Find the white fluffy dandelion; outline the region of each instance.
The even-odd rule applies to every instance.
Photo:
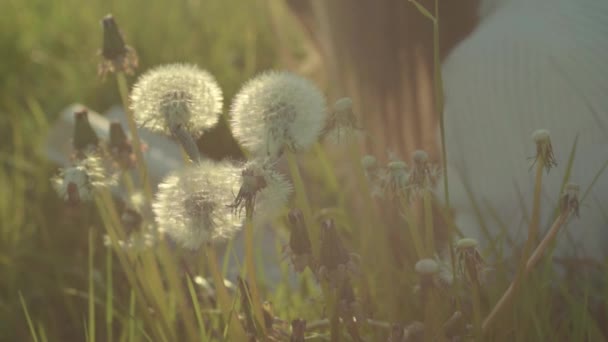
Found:
[[[160,229],[185,248],[196,249],[205,243],[213,242],[230,238],[242,227],[242,221],[231,209],[228,205],[233,201],[233,193],[238,192],[240,169],[227,162],[219,163],[203,161],[195,165],[169,175],[159,186],[159,190],[153,205],[156,221]]]
[[[218,122],[223,103],[222,92],[214,77],[208,72],[194,65],[184,64],[170,64],[157,67],[147,72],[140,77],[134,86],[131,95],[131,106],[139,126],[148,128],[154,131],[170,135],[174,134],[177,128],[183,129],[190,134],[197,137],[205,131],[212,127]]]
[[[104,167],[103,162],[98,156],[92,154],[84,157],[71,166],[60,170],[59,174],[51,179],[52,184],[59,197],[71,204],[75,204],[93,199],[93,191],[98,188],[109,187],[116,184],[116,175],[113,175]]]
[[[286,146],[294,151],[305,150],[316,142],[324,126],[327,114],[325,98],[318,88],[309,80],[288,72],[271,71],[263,73],[252,79],[245,84],[236,96],[231,106],[231,126],[233,134],[240,144],[256,156],[266,156],[275,157],[279,155]]]

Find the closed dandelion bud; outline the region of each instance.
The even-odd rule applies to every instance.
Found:
[[[109,130],[109,140],[108,145],[109,151],[112,157],[117,164],[123,169],[128,169],[134,166],[135,158],[131,144],[128,139],[120,123],[116,122],[111,122]]]
[[[101,55],[103,59],[99,66],[99,73],[102,77],[109,72],[124,72],[131,75],[138,65],[138,58],[135,50],[126,44],[118,26],[115,20],[110,13],[101,20],[103,31],[103,44],[101,52]]]
[[[289,257],[296,272],[302,272],[308,266],[312,268],[312,248],[307,228],[305,224],[302,212],[298,209],[292,209],[288,215],[290,234],[289,242],[284,251],[286,257]]]
[[[548,173],[553,166],[554,168],[557,164],[553,151],[549,131],[545,129],[540,129],[533,132],[532,138],[536,145],[536,155],[534,158],[534,163],[538,162],[539,159],[542,158],[543,167],[545,168]]]
[[[291,323],[291,334],[289,342],[304,342],[305,340],[305,333],[306,329],[307,321],[303,319],[294,319]]]
[[[112,186],[116,184],[116,179],[115,175],[110,174],[103,164],[101,159],[94,155],[85,155],[83,159],[78,160],[73,166],[60,170],[59,174],[51,179],[54,188],[58,195],[69,204],[73,205],[78,204],[83,201],[88,201],[92,199],[94,190],[97,189]]]
[[[560,200],[560,207],[562,212],[570,212],[574,213],[579,218],[579,201],[580,185],[572,183],[568,183],[565,187]]]
[[[88,115],[88,111],[85,109],[74,113],[75,121],[74,129],[73,134],[73,148],[79,153],[86,153],[91,151],[98,147],[99,139],[89,121]]]
[[[279,156],[286,146],[295,152],[305,150],[316,142],[325,122],[326,116],[326,103],[323,95],[313,83],[297,75],[287,72],[272,71],[263,73],[248,81],[236,95],[231,107],[231,127],[233,135],[242,146],[256,156],[268,156],[272,158]]]
[[[319,265],[318,276],[321,279],[327,280],[333,287],[337,287],[341,285],[349,273],[354,273],[358,272],[358,256],[349,253],[343,244],[339,236],[338,232],[332,219],[328,219],[322,222]]]
[[[170,64],[157,67],[147,72],[140,77],[134,86],[131,95],[131,105],[137,124],[150,130],[172,136],[180,142],[186,151],[193,160],[198,160],[198,150],[192,138],[197,138],[205,131],[217,124],[222,108],[222,92],[213,76],[208,72],[193,65],[181,64]]]
[[[337,144],[344,142],[350,142],[362,135],[362,131],[358,128],[357,119],[352,109],[352,100],[347,97],[337,100],[334,104],[333,109],[329,117],[325,137],[331,142]]]
[[[152,206],[159,229],[163,231],[180,245],[189,249],[198,249],[201,245],[231,238],[241,227],[242,223],[240,219],[233,214],[231,209],[225,205],[232,200],[232,195],[237,188],[239,180],[239,168],[227,163],[216,163],[205,161],[169,175],[159,186],[159,190]]]
[[[238,181],[238,193],[227,207],[231,208],[235,216],[240,216],[244,209],[247,217],[253,218],[255,224],[260,224],[274,219],[283,210],[292,191],[292,186],[283,176],[274,170],[274,164],[266,160],[255,160],[247,163],[242,166],[240,171],[241,175]]]

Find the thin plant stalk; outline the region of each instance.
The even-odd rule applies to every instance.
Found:
[[[218,267],[218,259],[215,251],[213,247],[209,246],[206,250],[208,265],[210,271],[215,285],[217,300],[220,309],[229,328],[230,333],[234,341],[247,341],[246,333],[233,310],[232,300],[224,283],[224,279]]]
[[[434,230],[433,219],[431,198],[431,194],[429,189],[423,189],[423,205],[425,221],[426,241],[426,245],[428,257],[432,257],[435,252],[434,239]]]
[[[528,274],[531,270],[538,262],[544,253],[550,245],[555,239],[560,229],[571,215],[571,211],[567,211],[560,214],[556,219],[550,229],[534,251],[531,255],[526,264],[525,270],[525,274]]]
[[[403,216],[408,226],[416,252],[419,259],[425,258],[426,254],[426,250],[424,244],[424,238],[420,235],[419,224],[417,220],[409,207],[407,201],[401,201],[403,210]]]
[[[472,289],[473,319],[473,323],[474,333],[476,340],[481,341],[483,335],[482,328],[481,305],[481,289],[480,284],[478,279],[473,279],[472,284]]]
[[[135,153],[137,166],[140,176],[143,190],[148,203],[151,203],[152,197],[152,193],[148,177],[148,172],[143,155],[141,141],[137,129],[133,113],[129,105],[129,94],[127,82],[125,75],[121,72],[117,72],[116,75],[120,96],[122,101]]]
[[[87,330],[89,334],[89,338],[88,341],[95,342],[96,333],[95,330],[95,298],[94,275],[94,250],[95,240],[94,233],[92,229],[89,230],[88,239],[89,250],[88,253],[88,269],[89,273],[88,282],[88,325]]]
[[[109,247],[106,251],[106,318],[105,316],[106,323],[106,327],[107,341],[112,342],[113,340],[113,282],[113,274],[112,267],[113,255]]]
[[[245,222],[245,261],[246,273],[251,303],[251,307],[255,316],[256,320],[259,324],[259,328],[262,333],[265,334],[264,318],[261,303],[259,291],[257,284],[254,247],[254,232],[252,219],[248,216]]]
[[[297,161],[296,156],[293,152],[288,150],[286,153],[288,164],[294,185],[296,206],[302,210],[305,223],[309,230],[311,243],[312,247],[313,255],[319,255],[320,246],[319,245],[319,241],[320,233],[318,225],[314,221],[312,211],[307,195],[306,190],[299,168]]]
[[[536,166],[535,185],[533,200],[533,206],[532,215],[528,231],[528,238],[525,244],[520,265],[514,280],[490,313],[483,323],[482,330],[485,334],[493,322],[501,311],[510,304],[510,302],[513,298],[527,274],[526,270],[526,261],[533,247],[538,234],[540,219],[540,208],[542,181],[543,170],[545,164],[543,156],[539,156]]]

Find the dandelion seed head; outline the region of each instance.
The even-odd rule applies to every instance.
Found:
[[[416,272],[422,275],[430,275],[437,274],[439,271],[439,266],[437,262],[435,260],[426,258],[428,259],[422,259],[418,261],[415,265],[415,268]]]
[[[139,126],[169,135],[177,128],[184,128],[187,132],[196,137],[215,125],[219,119],[223,103],[222,92],[214,77],[208,72],[194,65],[184,64],[170,64],[157,67],[143,74],[134,85],[131,95],[131,105],[136,121]]]
[[[401,161],[392,161],[387,164],[388,169],[392,172],[400,172],[406,170],[407,166],[407,165],[405,162]]]
[[[275,157],[281,154],[285,146],[294,151],[300,151],[306,149],[316,142],[325,122],[326,116],[326,105],[324,96],[312,82],[297,75],[287,72],[270,71],[263,73],[248,81],[236,95],[231,107],[231,123],[232,133],[242,146],[256,156],[266,156]]]
[[[352,99],[348,97],[344,97],[339,99],[334,103],[333,108],[334,111],[339,112],[350,110],[352,109],[353,105]]]
[[[373,168],[377,166],[377,160],[374,156],[370,155],[366,155],[361,158],[361,163],[362,167],[366,170]]]
[[[188,249],[196,249],[204,244],[223,240],[231,238],[242,226],[242,220],[235,216],[227,205],[231,202],[234,191],[238,190],[239,169],[228,162],[217,163],[204,161],[169,175],[159,186],[159,190],[152,205],[158,227],[179,244]]]
[[[463,238],[458,240],[456,245],[457,247],[457,249],[464,249],[473,248],[477,247],[478,244],[477,240],[476,240],[472,238]]]
[[[539,129],[535,131],[534,131],[532,135],[532,138],[534,142],[538,144],[538,143],[547,142],[550,138],[550,134],[548,130],[544,129]]]
[[[59,174],[51,179],[53,186],[59,197],[66,201],[73,202],[87,201],[93,199],[93,191],[98,188],[109,187],[115,185],[117,180],[116,175],[111,174],[104,165],[100,157],[94,154],[84,155],[82,159],[77,160],[74,165],[60,170]]]
[[[428,153],[422,150],[416,150],[413,155],[413,161],[416,163],[426,163],[428,160]]]

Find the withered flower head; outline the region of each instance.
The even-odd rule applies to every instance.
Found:
[[[103,77],[109,72],[124,72],[131,75],[138,66],[138,59],[136,51],[125,43],[123,36],[114,18],[111,14],[107,14],[101,21],[103,28],[103,45],[100,53],[103,59],[98,68],[99,74]]]
[[[352,142],[362,135],[362,131],[359,127],[357,120],[352,108],[353,104],[351,98],[345,97],[337,100],[334,104],[331,112],[328,118],[327,126],[325,130],[325,137],[331,142],[336,144]]]
[[[302,272],[308,265],[312,270],[312,248],[307,228],[301,210],[297,209],[292,209],[288,214],[290,233],[289,243],[285,248],[284,252],[286,257],[289,257],[296,272]]]
[[[475,239],[469,238],[464,238],[457,241],[456,249],[458,264],[458,272],[470,283],[480,284],[483,275],[482,273],[485,267],[485,263],[477,248],[478,243]]]
[[[81,156],[97,148],[99,143],[99,139],[96,133],[91,125],[88,117],[88,113],[87,108],[74,112],[75,122],[73,134],[73,147],[77,154],[81,155]]]
[[[580,185],[572,183],[568,183],[565,187],[560,199],[560,207],[563,212],[570,212],[574,213],[579,218],[579,199]]]
[[[408,184],[408,189],[412,191],[411,195],[416,195],[424,190],[430,190],[435,184],[438,177],[438,168],[430,163],[428,155],[424,150],[416,150],[413,155],[413,167],[409,175]]]
[[[120,123],[116,122],[110,122],[108,147],[110,154],[119,167],[124,170],[132,168],[135,162],[132,146],[125,133]]]
[[[333,219],[327,219],[322,222],[321,233],[320,255],[319,266],[317,274],[318,278],[329,281],[330,285],[334,287],[341,286],[349,273],[358,273],[358,256],[347,251],[340,238]]]
[[[229,206],[235,215],[240,215],[244,209],[247,217],[252,218],[258,223],[274,219],[279,212],[283,209],[292,190],[291,184],[280,174],[274,170],[274,164],[266,159],[251,161],[242,166],[240,184],[239,190],[233,201]]]
[[[553,150],[551,142],[550,135],[549,131],[545,129],[540,129],[533,132],[532,137],[536,145],[536,156],[532,158],[534,159],[533,165],[540,160],[542,160],[543,166],[547,173],[548,173],[551,168],[557,166],[557,164]]]

